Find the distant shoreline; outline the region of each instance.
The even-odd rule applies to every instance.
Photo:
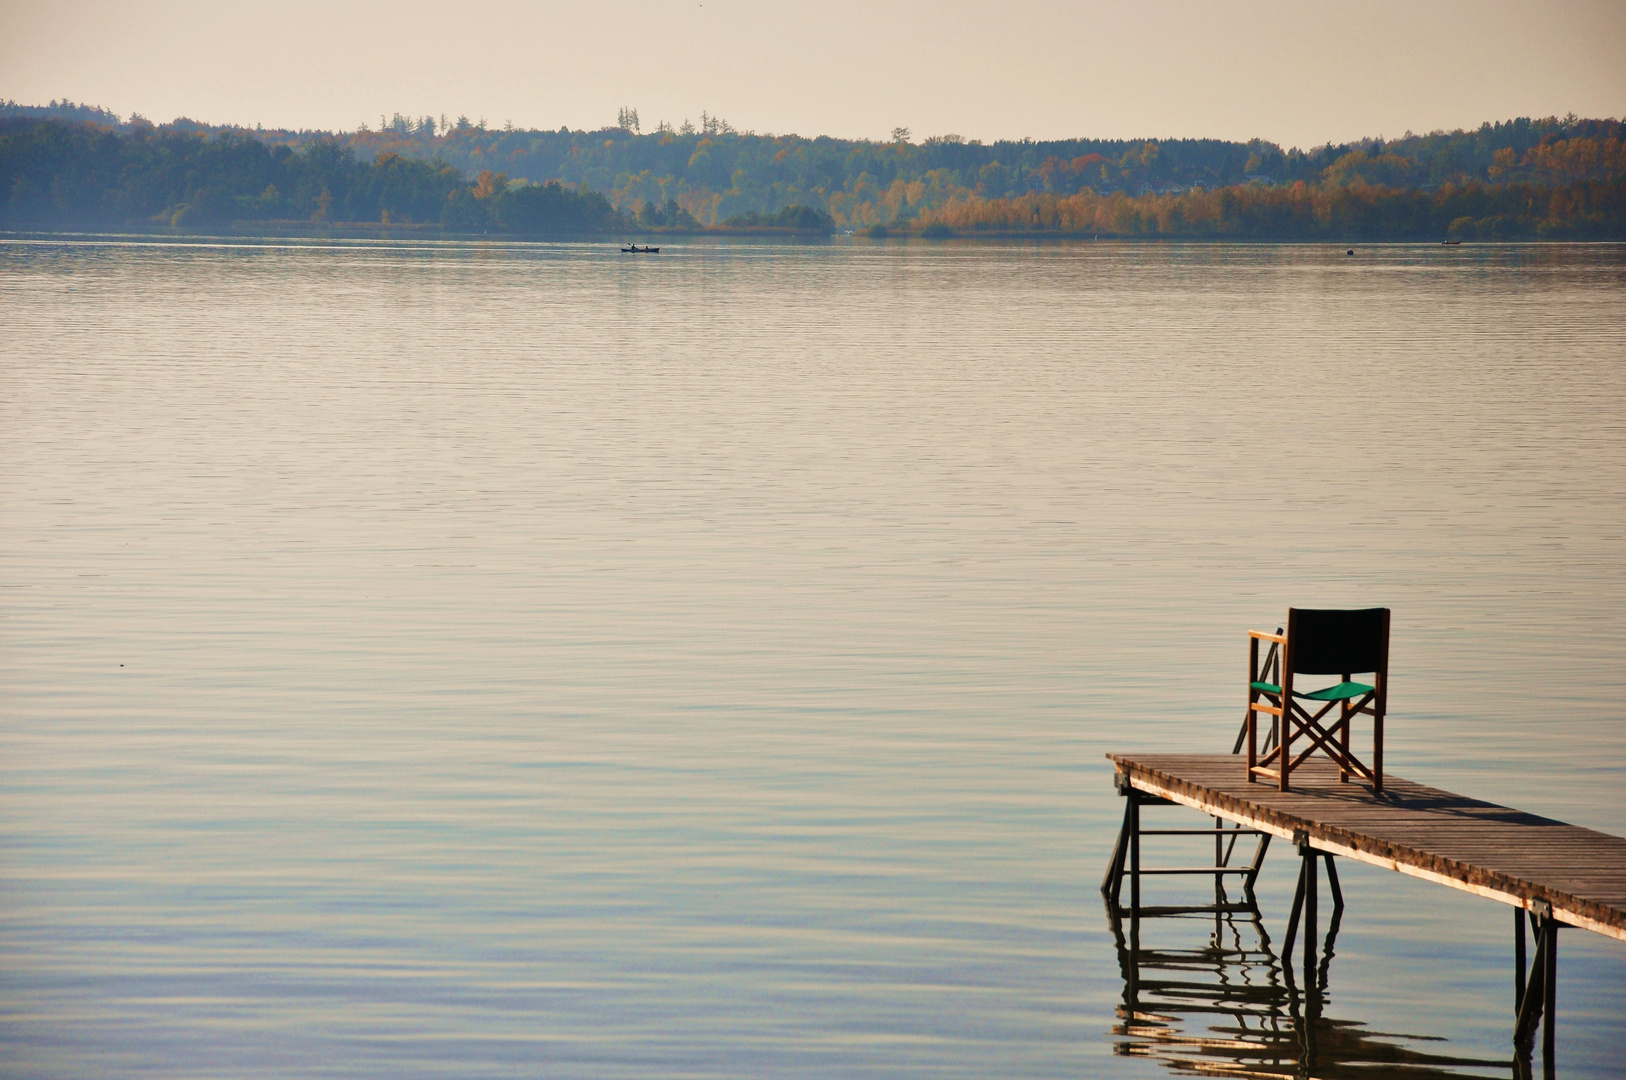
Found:
[[[112,228],[91,226],[48,229],[0,229],[0,242],[86,240],[307,241],[417,241],[446,243],[560,244],[603,245],[630,243],[662,245],[678,241],[724,242],[732,240],[771,241],[820,245],[853,243],[893,245],[956,242],[1106,243],[1137,246],[1167,244],[1214,246],[1227,245],[1356,248],[1448,246],[1439,238],[1330,239],[1319,237],[1230,237],[1207,234],[1175,235],[1095,234],[1071,232],[1008,231],[966,231],[948,235],[923,236],[918,232],[889,231],[885,236],[870,236],[861,231],[830,235],[760,228],[735,230],[719,228],[653,233],[544,235],[491,232],[478,233],[460,232],[433,225],[409,225],[362,222],[293,228],[218,228],[166,226]],[[1610,238],[1556,238],[1524,237],[1461,242],[1452,247],[1597,245],[1622,246],[1626,240]]]
[[[597,133],[492,133],[476,127],[379,143],[372,133],[285,139],[273,133],[200,129],[186,121],[163,127],[6,115],[0,107],[0,226],[18,229],[210,230],[252,234],[326,234],[544,238],[707,236],[806,237],[837,233],[955,238],[1241,240],[1330,242],[1626,238],[1626,125],[1616,120],[1523,120],[1467,132],[1284,154],[1261,145],[1214,142],[973,145],[946,141],[861,145],[717,131],[707,136],[640,136],[622,129]]]

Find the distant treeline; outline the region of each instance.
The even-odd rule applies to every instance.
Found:
[[[376,130],[336,133],[218,128],[184,119],[160,127],[69,102],[33,107],[0,102],[0,194],[7,225],[163,223],[190,225],[283,221],[408,222],[459,230],[559,235],[714,228],[813,232],[850,229],[1275,237],[1620,236],[1619,183],[1626,174],[1623,125],[1617,120],[1522,119],[1461,131],[1287,151],[1263,141],[1182,140],[973,142],[951,135],[912,142],[902,129],[891,142],[755,135],[703,114],[702,123],[639,134],[636,110],[622,110],[616,126],[593,132],[488,129],[483,122],[395,116]]]
[[[616,207],[628,211],[673,200],[704,226],[802,204],[827,211],[837,227],[908,226],[913,217],[952,201],[1017,199],[1033,195],[1165,195],[1246,185],[1289,188],[1293,183],[1346,185],[1359,182],[1430,192],[1449,184],[1528,182],[1550,186],[1622,176],[1622,122],[1576,118],[1518,119],[1465,131],[1331,144],[1303,152],[1260,140],[1239,142],[1212,139],[1005,141],[984,144],[949,134],[912,142],[900,128],[899,138],[886,142],[740,132],[719,118],[703,115],[700,123],[639,134],[636,110],[623,110],[615,126],[596,131],[493,129],[465,119],[396,116],[380,128],[334,135],[366,159],[388,151],[419,159],[440,158],[471,177],[486,169],[533,181],[554,179],[600,192]],[[294,132],[263,132],[260,137],[296,147],[313,136]]]
[[[532,181],[555,179],[603,193],[615,207],[626,210],[674,201],[703,225],[800,204],[825,209],[838,227],[907,226],[913,216],[953,201],[1013,199],[1031,195],[1162,195],[1243,185],[1280,186],[1357,181],[1430,191],[1443,185],[1524,180],[1549,186],[1621,175],[1619,146],[1626,129],[1619,121],[1575,118],[1519,119],[1466,131],[1363,140],[1302,151],[1259,140],[1241,142],[1208,139],[1007,141],[985,144],[948,134],[913,142],[902,129],[888,142],[741,132],[716,116],[639,135],[637,111],[623,109],[615,126],[596,131],[497,129],[466,119],[395,116],[378,128],[334,135],[366,159],[387,151],[422,159],[438,157],[471,176],[487,168]],[[298,147],[312,133],[265,132],[260,137]]]

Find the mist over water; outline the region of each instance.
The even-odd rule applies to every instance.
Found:
[[[1626,254],[1620,246],[1375,247],[1064,244],[675,245],[647,258],[584,245],[0,240],[0,1073],[9,1076],[1167,1076],[1122,1030],[1120,959],[1097,890],[1118,822],[1107,750],[1228,751],[1241,716],[1247,628],[1279,626],[1288,605],[1394,608],[1387,769],[1401,776],[1626,835]],[[1507,1060],[1512,1023],[1511,918],[1503,905],[1350,864],[1326,1011],[1386,1045],[1465,1059]],[[1558,997],[1561,1076],[1610,1077],[1626,1038],[1626,946],[1577,930],[1562,937]],[[1265,925],[1279,938],[1297,866],[1281,847],[1259,883]],[[1213,930],[1199,923],[1157,931],[1168,948],[1200,948]]]

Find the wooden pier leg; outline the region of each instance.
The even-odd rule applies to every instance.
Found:
[[[1523,907],[1514,909],[1514,942],[1515,976],[1514,982],[1515,996],[1515,1015],[1517,1016],[1522,1009],[1525,990],[1526,966],[1525,913]]]
[[[1531,1047],[1536,1026],[1541,1020],[1546,999],[1545,986],[1547,979],[1547,955],[1549,947],[1547,925],[1551,918],[1551,908],[1544,902],[1537,901],[1530,909],[1535,942],[1535,950],[1514,1031],[1514,1042],[1524,1053]]]
[[[1103,895],[1116,905],[1120,896],[1131,821],[1131,805],[1126,797],[1124,817],[1101,889]]]
[[[1543,987],[1545,971],[1545,939],[1538,930],[1536,934],[1535,953],[1529,979],[1520,1013],[1516,1020],[1514,1039],[1516,1045],[1527,1050],[1531,1046],[1536,1025],[1540,1022],[1544,996]]]
[[[1131,913],[1133,918],[1138,920],[1140,908],[1140,895],[1141,889],[1140,876],[1140,806],[1137,794],[1132,790],[1128,793],[1130,822],[1130,867]]]
[[[1546,950],[1543,992],[1543,1045],[1542,1052],[1544,1076],[1551,1080],[1556,1074],[1555,1030],[1556,1026],[1556,966],[1557,962],[1558,922],[1550,913],[1543,921]]]
[[[1339,880],[1335,866],[1334,857],[1329,851],[1322,854],[1329,883],[1329,888],[1334,901],[1335,912],[1341,912],[1344,907],[1344,901]]]
[[[1317,855],[1307,844],[1302,848],[1305,883],[1304,894],[1304,929],[1303,964],[1307,994],[1314,987],[1315,983],[1318,940],[1317,935]]]
[[[1258,837],[1258,845],[1247,874],[1244,879],[1245,893],[1251,902],[1257,878],[1262,868],[1262,864],[1272,838],[1270,834],[1264,833]]]

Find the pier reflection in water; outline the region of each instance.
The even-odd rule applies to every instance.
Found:
[[[1291,939],[1277,953],[1252,891],[1243,887],[1235,898],[1217,884],[1213,905],[1147,908],[1138,916],[1106,899],[1106,912],[1116,943],[1124,990],[1113,1031],[1116,1054],[1160,1060],[1177,1074],[1249,1077],[1297,1077],[1342,1078],[1388,1076],[1423,1078],[1507,1076],[1520,1074],[1510,1059],[1488,1060],[1420,1049],[1416,1044],[1445,1041],[1424,1035],[1370,1031],[1361,1021],[1331,1016],[1331,969],[1343,908],[1336,906],[1303,971],[1294,971]]]

